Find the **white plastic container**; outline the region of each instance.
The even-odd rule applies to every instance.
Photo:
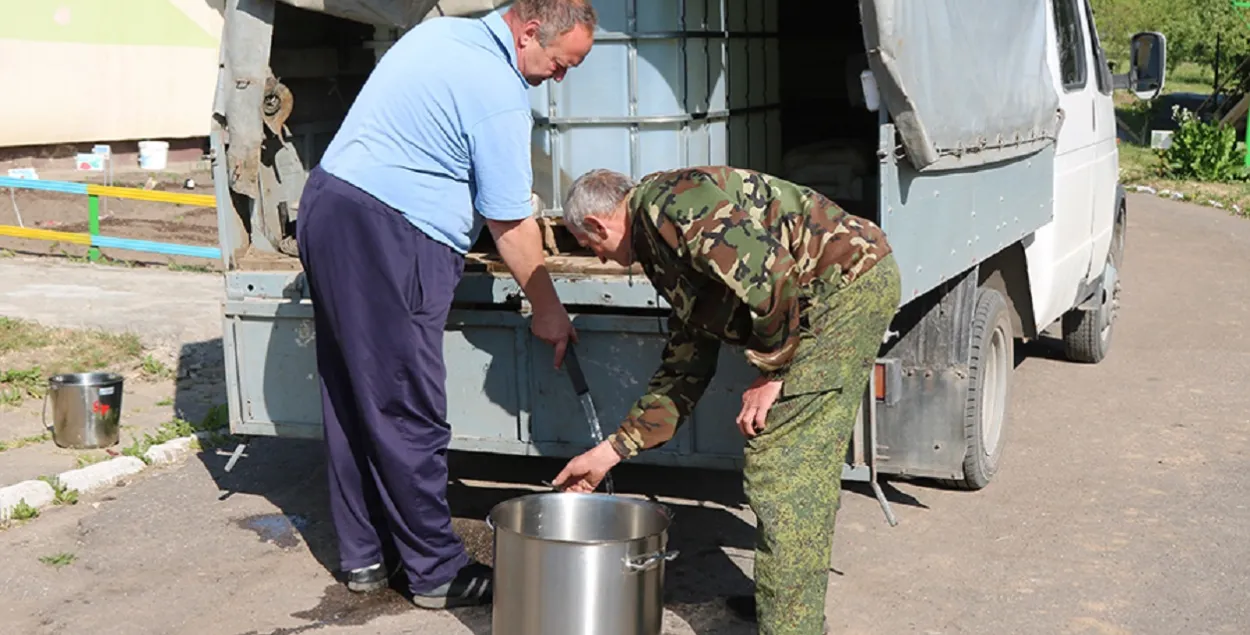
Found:
[[[781,169],[780,64],[777,4],[761,0],[733,0],[709,3],[700,0],[652,1],[604,0],[594,2],[600,18],[593,53],[560,82],[547,82],[528,91],[537,122],[532,138],[534,188],[549,209],[558,210],[572,181],[591,168],[609,168],[638,178],[651,172],[689,165],[726,164],[775,172]],[[494,11],[502,14],[512,3],[505,3]]]
[[[141,169],[150,170],[160,170],[166,168],[169,148],[169,143],[165,141],[140,141],[138,145],[139,149],[139,165]]]

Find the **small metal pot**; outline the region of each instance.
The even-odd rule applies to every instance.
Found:
[[[486,520],[494,533],[494,579],[492,629],[493,635],[660,635],[662,629],[664,568],[678,553],[666,550],[671,514],[665,506],[642,500],[600,494],[540,493],[511,499],[495,506]]]
[[[45,429],[51,427],[54,444],[62,448],[85,449],[106,448],[118,444],[120,435],[120,419],[125,379],[119,374],[103,372],[57,374],[49,379],[44,399],[42,419]],[[52,421],[50,427],[47,419],[49,402],[52,407]]]

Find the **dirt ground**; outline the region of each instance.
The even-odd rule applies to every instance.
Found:
[[[100,233],[107,236],[211,247],[218,246],[217,216],[215,208],[101,197]],[[19,213],[23,225],[28,228],[80,233],[88,233],[88,208],[85,196],[42,191],[0,188],[0,224],[17,226]],[[135,176],[115,180],[113,185],[191,194],[215,194],[210,174],[193,172],[183,175]],[[121,266],[171,266],[185,268],[218,270],[218,262],[204,259],[113,249],[101,249],[102,256]],[[57,256],[81,261],[87,254],[87,246],[0,236],[0,250],[23,255]],[[187,178],[195,181],[193,188],[183,187]]]
[[[996,480],[982,492],[951,491],[918,481],[890,480],[884,486],[900,524],[890,528],[869,489],[848,483],[839,516],[826,608],[833,634],[1228,635],[1250,633],[1245,588],[1250,575],[1250,476],[1250,391],[1245,390],[1250,367],[1250,222],[1219,211],[1130,194],[1128,246],[1121,317],[1111,358],[1096,366],[1059,360],[1052,341],[1023,346],[1014,380],[1006,456]],[[304,634],[481,635],[492,632],[489,608],[426,613],[408,607],[395,592],[353,597],[334,578],[338,557],[327,503],[325,463],[320,442],[257,438],[234,470],[226,473],[224,451],[203,451],[182,465],[154,470],[68,507],[53,508],[32,522],[0,532],[0,622],[14,633]],[[724,597],[751,590],[753,522],[736,475],[702,470],[621,466],[614,479],[619,493],[656,495],[676,512],[669,545],[681,553],[666,570],[664,635],[751,634],[756,630],[724,610]],[[490,561],[490,533],[482,521],[494,503],[541,488],[563,462],[452,453],[450,496],[456,528],[474,554]],[[54,284],[78,276],[45,268],[38,273]]]
[[[226,402],[221,341],[220,302],[223,286],[220,275],[87,265],[59,259],[24,256],[0,260],[0,486],[51,475],[122,452],[177,417],[192,423],[202,423],[213,408]],[[57,447],[47,429],[40,392],[48,375],[62,371],[116,371],[124,376],[120,443],[108,449],[76,450]],[[19,318],[20,327],[14,327],[12,318]]]

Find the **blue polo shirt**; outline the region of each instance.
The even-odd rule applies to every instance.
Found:
[[[362,189],[397,210],[428,236],[464,254],[476,239],[483,223],[480,217],[506,221],[530,217],[532,177],[530,138],[533,124],[525,80],[517,68],[510,31],[500,15],[494,12],[481,19],[443,17],[431,19],[410,30],[385,54],[374,69],[321,160],[322,169]]]

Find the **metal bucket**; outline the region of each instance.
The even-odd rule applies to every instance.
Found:
[[[665,506],[647,501],[600,494],[561,493],[557,492],[522,496],[496,505],[486,520],[494,532],[494,574],[492,635],[660,635],[662,628],[664,563],[678,555],[666,550],[671,514]]]
[[[118,444],[124,380],[123,376],[113,373],[70,373],[50,377],[44,403],[43,416],[44,426],[48,427],[47,414],[49,402],[52,408],[52,434],[54,442],[61,448],[90,449],[109,447]]]

